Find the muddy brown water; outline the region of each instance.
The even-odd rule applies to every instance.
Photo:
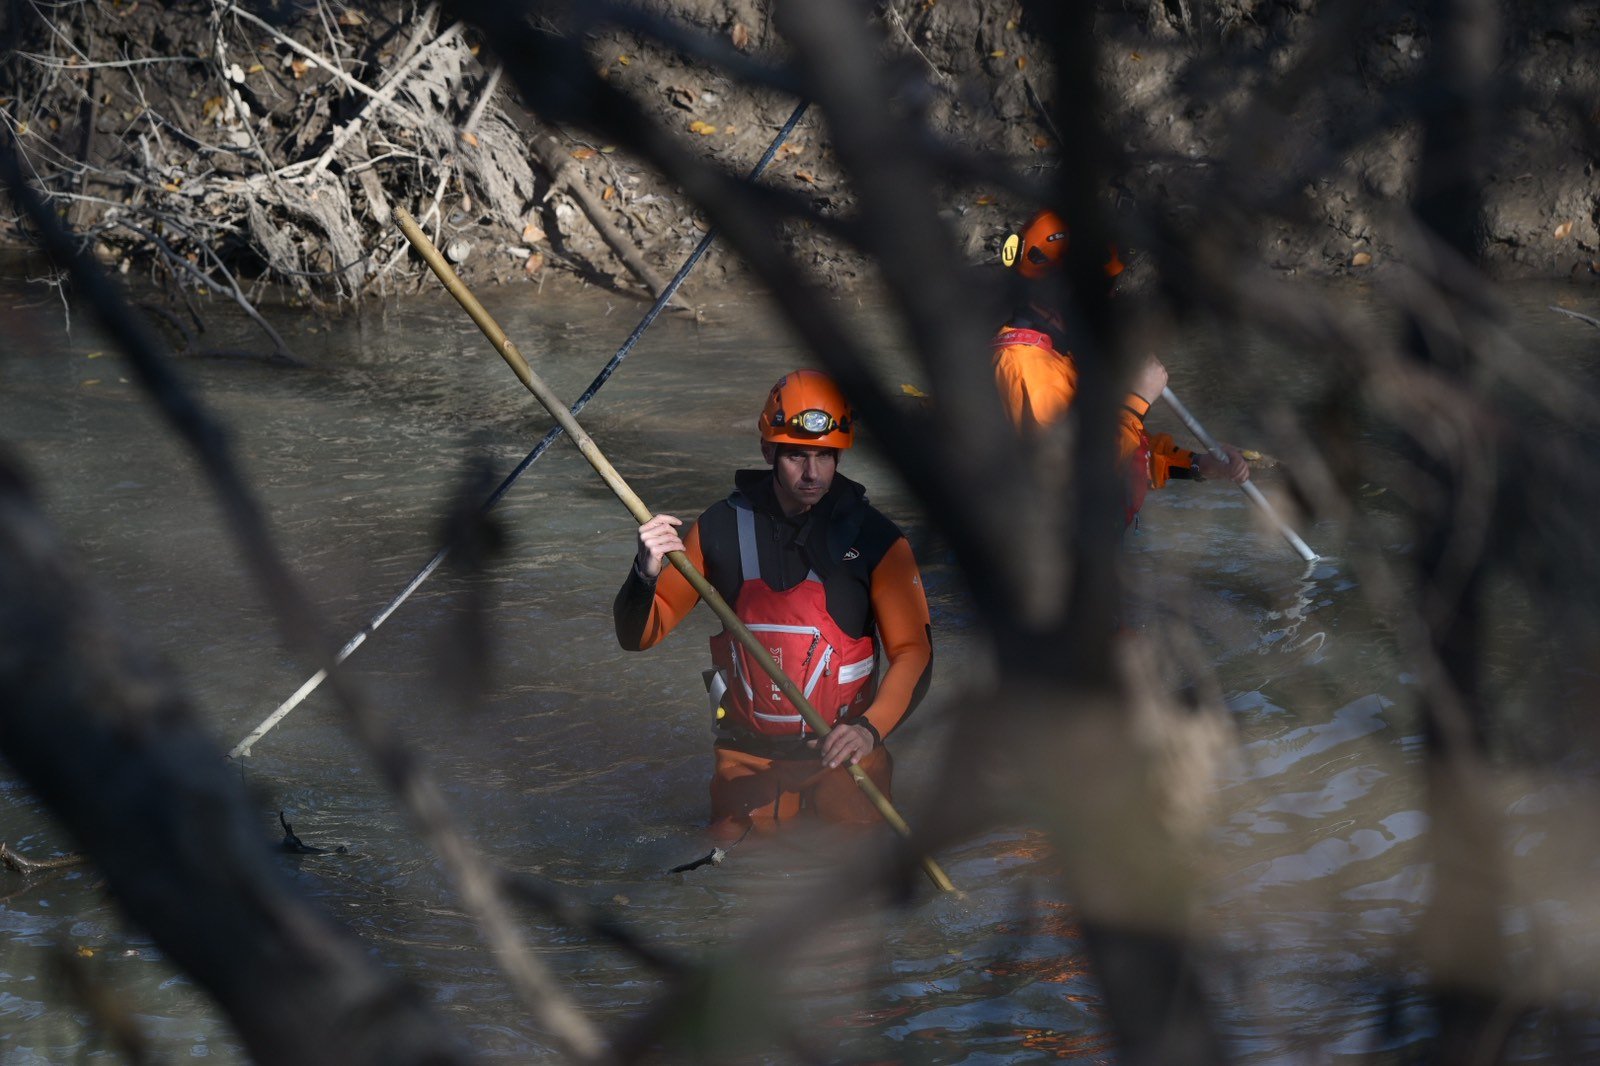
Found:
[[[1334,529],[1301,530],[1328,558],[1309,570],[1256,524],[1245,498],[1223,486],[1191,486],[1153,495],[1130,549],[1135,571],[1189,601],[1239,734],[1243,758],[1220,782],[1205,898],[1223,1032],[1242,1061],[1339,1062],[1400,1048],[1428,1033],[1403,947],[1430,892],[1412,672],[1342,561]],[[698,957],[736,940],[789,895],[827,889],[829,853],[805,844],[735,851],[726,865],[672,876],[667,868],[700,855],[710,729],[699,679],[712,622],[703,610],[653,653],[625,655],[611,636],[610,603],[633,550],[627,515],[564,441],[531,469],[497,509],[510,549],[476,590],[452,572],[436,574],[349,664],[389,718],[424,750],[476,844],[508,868],[535,873],[615,912],[664,946]],[[379,610],[433,554],[441,509],[474,456],[506,472],[550,425],[466,318],[442,298],[420,297],[343,320],[280,311],[280,327],[313,366],[294,371],[250,361],[187,359],[182,368],[227,423],[284,551],[343,639]],[[132,622],[175,663],[223,750],[241,738],[311,673],[277,635],[190,460],[159,425],[115,353],[79,319],[65,335],[58,301],[39,285],[0,285],[11,338],[0,352],[0,433],[42,484],[48,509]],[[946,1062],[1114,1061],[1103,1005],[1048,849],[1031,829],[999,828],[938,856],[965,896],[845,913],[768,980],[823,1059]],[[441,873],[320,691],[258,746],[241,771],[259,809],[263,846],[275,844],[280,809],[307,843],[348,852],[280,858],[285,876],[424,992],[484,1057],[528,1062],[551,1048],[508,991]],[[726,492],[732,468],[757,462],[751,420],[769,382],[805,358],[782,330],[736,302],[708,305],[704,322],[662,318],[583,417],[591,433],[650,506],[687,517]],[[0,872],[0,1062],[33,1065],[109,1053],[56,977],[58,952],[74,952],[130,1006],[161,1059],[246,1057],[224,1020],[146,937],[127,927],[86,870],[31,882]],[[985,650],[949,559],[907,492],[866,448],[845,464],[921,549],[938,642],[938,679],[926,705],[894,740],[903,809],[950,783],[931,779],[950,698],[987,669]],[[589,291],[541,297],[524,287],[489,292],[487,303],[558,394],[576,397],[636,322],[642,307]],[[1211,334],[1171,357],[1174,387],[1220,436],[1237,438],[1265,398],[1305,392],[1320,370],[1269,346]],[[613,949],[530,914],[526,937],[599,1025],[617,1032],[661,992],[659,979]],[[1583,376],[1600,350],[1600,332],[1544,310],[1572,290],[1527,284],[1506,290],[1514,327],[1533,350]],[[1522,857],[1565,875],[1558,819],[1572,801],[1561,781],[1528,780],[1507,795]],[[1566,938],[1571,974],[1594,969],[1596,928],[1558,877],[1520,899],[1511,926]],[[41,857],[72,847],[22,784],[0,772],[0,839]],[[484,594],[492,640],[474,704],[450,677],[464,604]],[[257,345],[247,326],[218,310],[218,347]],[[1410,550],[1395,522],[1393,552]]]

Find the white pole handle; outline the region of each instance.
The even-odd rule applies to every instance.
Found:
[[[1319,557],[1281,517],[1272,505],[1252,482],[1247,479],[1238,486],[1269,519],[1278,531],[1306,562],[1315,562]],[[1164,388],[1161,396],[1212,456],[1224,463],[1229,462],[1228,457],[1219,444],[1179,400],[1170,388]]]

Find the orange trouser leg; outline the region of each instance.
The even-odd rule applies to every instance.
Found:
[[[734,838],[752,826],[759,831],[770,831],[804,812],[811,812],[825,820],[843,824],[870,825],[881,821],[881,816],[843,767],[825,771],[813,760],[774,760],[720,747],[715,749],[715,769],[710,785],[713,836]],[[874,783],[887,797],[892,776],[892,760],[886,749],[878,747],[860,764]]]
[[[883,822],[882,816],[845,768],[841,767],[815,773],[811,787],[802,791],[806,806],[813,808],[818,816],[831,823],[850,825],[874,825]],[[893,761],[887,749],[879,745],[857,764],[886,798],[890,798]]]
[[[715,767],[710,786],[713,837],[735,838],[753,825],[758,831],[770,831],[799,813],[799,796],[791,790],[786,791],[783,770],[786,763],[739,751],[719,747],[714,749]]]

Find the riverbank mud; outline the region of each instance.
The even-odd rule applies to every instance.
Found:
[[[472,284],[517,283],[558,271],[621,290],[657,292],[707,228],[692,199],[623,149],[529,114],[499,74],[492,48],[442,6],[405,3],[242,5],[118,1],[55,7],[9,6],[0,17],[13,48],[3,67],[6,118],[30,168],[104,259],[125,271],[148,272],[185,297],[197,291],[243,300],[268,281],[304,300],[345,301],[425,284],[392,219],[396,207],[411,211]],[[1434,47],[1418,4],[1335,5],[1311,0],[1100,0],[1097,23],[1101,117],[1119,152],[1103,195],[1115,217],[1159,217],[1178,227],[1243,180],[1272,190],[1271,213],[1237,220],[1259,262],[1281,273],[1324,277],[1381,271],[1401,254],[1417,190],[1418,108],[1426,108]],[[1476,160],[1488,195],[1478,223],[1479,259],[1493,275],[1594,278],[1600,270],[1600,191],[1595,181],[1600,15],[1591,6],[1530,2],[1503,6],[1493,158]],[[1055,78],[1023,5],[965,0],[888,0],[871,10],[886,62],[902,69],[908,109],[936,136],[1025,177],[1073,165],[1074,148],[1060,142],[1063,111],[1084,103],[1054,99]],[[733,172],[748,172],[797,102],[777,88],[752,88],[729,73],[740,62],[780,65],[785,47],[763,0],[651,0],[640,8],[684,28],[703,58],[611,23],[587,33],[589,60],[669,135]],[[848,218],[854,206],[851,178],[837,167],[823,118],[814,112],[783,142],[764,180],[805,196],[826,216]],[[986,183],[968,174],[944,186],[945,217],[974,263],[997,259],[1003,238],[1032,210],[1009,181]],[[819,280],[848,289],[868,274],[866,261],[821,226],[789,225],[780,237]],[[739,280],[740,264],[714,250],[690,290]],[[26,244],[24,229],[8,220],[0,239]],[[1140,232],[1134,226],[1124,243],[1136,263]]]

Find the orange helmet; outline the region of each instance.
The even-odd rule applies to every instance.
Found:
[[[1060,264],[1068,247],[1069,228],[1059,215],[1048,209],[1037,213],[1029,222],[1020,235],[1007,242],[1005,251],[1006,265],[1013,266],[1023,277],[1033,279],[1041,277]]]
[[[1024,278],[1035,279],[1045,276],[1060,265],[1069,246],[1070,229],[1057,213],[1043,209],[1031,219],[1020,235],[1010,235],[1003,248],[1002,257],[1004,265],[1015,268]],[[1109,258],[1101,267],[1107,278],[1116,278],[1126,268],[1113,244],[1109,249]]]
[[[840,389],[830,377],[816,370],[800,369],[785,375],[771,389],[758,422],[762,441],[845,449],[850,448],[853,440],[854,414]]]

